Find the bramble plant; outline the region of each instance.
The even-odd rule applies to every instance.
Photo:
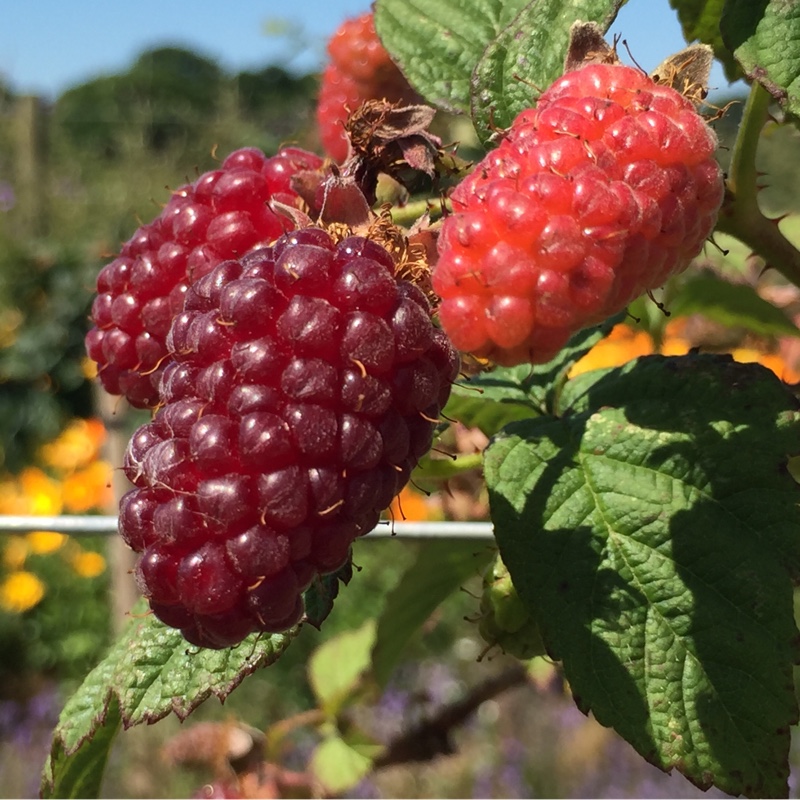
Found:
[[[410,86],[428,105],[400,105],[369,97],[347,117],[348,152],[338,166],[306,153],[277,197],[268,184],[264,154],[245,150],[176,194],[158,220],[140,230],[100,277],[89,349],[109,387],[156,411],[131,440],[124,469],[135,487],[122,502],[120,531],[140,556],[136,575],[144,596],[126,632],[64,707],[42,782],[43,797],[97,796],[108,752],[118,728],[189,714],[212,694],[223,700],[250,674],[274,663],[308,623],[320,627],[352,577],[350,547],[413,476],[431,486],[475,468],[471,453],[450,461],[430,456],[431,436],[455,420],[490,437],[481,461],[499,556],[442,540],[425,544],[378,617],[317,651],[309,669],[323,735],[311,763],[326,792],[342,792],[395,756],[348,733],[340,715],[370,687],[385,688],[406,644],[448,594],[485,569],[481,631],[492,644],[525,658],[544,652],[562,670],[578,708],[614,730],[653,765],[733,795],[788,796],[790,729],[799,719],[792,670],[798,658],[793,600],[800,573],[800,408],[795,389],[764,367],[712,352],[641,356],[621,366],[575,368],[621,321],[627,304],[672,279],[658,313],[705,313],[763,336],[800,336],[795,324],[747,286],[710,275],[677,278],[701,251],[737,239],[787,283],[800,287],[800,252],[759,204],[756,150],[766,123],[796,124],[800,63],[782,44],[800,39],[800,16],[779,0],[673,1],[690,47],[647,74],[603,39],[623,0],[462,0],[458,7],[415,0],[376,0],[373,29]],[[713,126],[727,111],[705,104],[712,56],[751,87],[724,175]],[[470,118],[485,154],[471,163],[442,142],[433,109]],[[363,68],[387,62],[373,42],[353,49]],[[664,324],[638,300],[636,314],[662,344]],[[465,355],[457,381],[448,337]],[[326,97],[325,125],[337,118]]]

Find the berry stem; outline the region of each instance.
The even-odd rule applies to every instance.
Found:
[[[465,454],[450,458],[435,459],[427,458],[423,459],[418,466],[413,476],[415,480],[423,481],[430,480],[448,480],[456,476],[483,467],[483,453],[475,453],[473,454]]]
[[[800,252],[787,240],[778,227],[778,220],[772,220],[764,216],[757,202],[757,184],[756,155],[762,129],[768,118],[771,95],[760,83],[754,82],[745,105],[741,126],[732,151],[729,172],[726,183],[726,194],[717,224],[717,229],[736,238],[753,249],[771,267],[775,269],[796,286],[800,286]]]
[[[427,212],[431,221],[432,221],[443,215],[443,203],[437,200],[431,200],[426,198],[410,202],[402,206],[396,206],[391,209],[392,221],[397,225],[405,227],[409,227]],[[449,202],[445,200],[444,205],[449,208]]]

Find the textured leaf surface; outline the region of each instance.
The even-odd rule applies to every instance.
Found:
[[[487,449],[485,469],[498,545],[522,599],[537,611],[548,652],[562,662],[579,707],[624,736],[648,760],[666,770],[676,768],[698,785],[750,796],[786,796],[790,727],[798,718],[791,667],[797,656],[792,581],[800,575],[799,488],[786,469],[789,455],[800,453],[800,415],[796,399],[764,368],[714,356],[654,357],[585,378],[581,391],[564,393],[571,402],[563,418],[545,417],[512,424]]]
[[[165,626],[152,615],[144,615],[144,607],[138,606],[136,610],[142,616],[136,617],[106,657],[86,678],[81,686],[65,705],[54,734],[50,761],[45,769],[44,781],[50,787],[61,786],[63,791],[70,792],[69,779],[72,772],[62,774],[61,770],[72,770],[69,757],[89,742],[91,754],[99,761],[100,746],[93,742],[104,722],[111,706],[118,707],[119,718],[125,728],[144,723],[152,723],[173,712],[182,720],[212,694],[223,701],[249,673],[276,661],[297,633],[298,627],[285,633],[259,637],[253,634],[236,647],[217,651],[193,647],[184,640],[179,631]]]
[[[740,327],[762,336],[800,336],[800,331],[783,311],[762,298],[752,287],[746,284],[735,284],[721,280],[710,274],[700,274],[690,278],[681,285],[680,292],[669,304],[669,311],[673,317],[683,316],[699,313],[720,324],[731,327]]]
[[[496,127],[508,127],[522,110],[534,106],[539,90],[544,90],[562,74],[571,25],[577,20],[597,23],[604,32],[611,24],[624,0],[539,0],[528,4],[487,48],[475,70],[471,96],[471,110],[475,126],[480,138],[486,142]]]
[[[788,111],[796,116],[800,114],[800,4],[783,0],[727,0],[720,22],[720,29],[725,44],[734,54],[746,75],[763,83],[785,106]]]
[[[485,48],[529,0],[406,0],[377,0],[374,11],[376,30],[384,45],[398,64],[411,84],[431,103],[447,110],[468,113],[470,106],[470,77]]]
[[[545,413],[557,404],[558,396],[569,369],[607,335],[614,326],[625,319],[626,314],[620,313],[610,318],[600,325],[577,332],[553,360],[545,364],[535,366],[525,365],[508,368],[499,368],[479,374],[454,387],[444,413],[447,418],[454,419],[469,427],[477,427],[490,437],[510,422]]]
[[[469,579],[479,574],[493,554],[489,548],[473,542],[443,541],[432,540],[421,545],[416,559],[386,599],[384,609],[377,623],[376,639],[372,652],[373,672],[379,684],[385,686],[394,668],[398,663],[409,641],[440,604]]]
[[[726,77],[731,82],[741,77],[741,72],[732,55],[723,42],[720,30],[720,21],[726,0],[670,0],[670,5],[677,11],[686,42],[698,41],[711,45],[717,58],[723,63]]]

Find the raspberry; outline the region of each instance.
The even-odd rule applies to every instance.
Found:
[[[689,265],[713,229],[724,191],[721,171],[713,157],[717,137],[689,101],[672,88],[658,84],[637,69],[617,64],[590,64],[562,75],[541,97],[536,108],[521,112],[502,141],[451,194],[454,213],[444,221],[439,242],[440,257],[432,282],[441,299],[440,322],[457,348],[505,365],[546,362],[556,355],[573,333],[613,315],[645,291],[656,288]]]
[[[87,353],[98,364],[100,381],[109,393],[124,395],[134,407],[154,407],[158,401],[158,387],[167,354],[165,340],[171,321],[181,310],[188,285],[225,259],[235,258],[260,245],[271,243],[290,227],[289,219],[272,212],[266,203],[272,198],[297,206],[299,196],[291,189],[291,176],[302,170],[316,170],[323,164],[319,156],[288,146],[270,159],[253,147],[232,152],[217,169],[203,174],[193,183],[176,190],[156,220],[140,227],[122,248],[119,256],[100,271],[97,281],[97,295],[92,306],[93,327],[86,336]]]
[[[419,288],[395,277],[394,260],[382,246],[368,238],[349,236],[336,243],[326,231],[312,227],[282,235],[274,245],[222,263],[188,288],[184,309],[174,320],[167,341],[172,358],[163,374],[163,403],[152,420],[135,432],[126,451],[125,472],[135,486],[120,502],[120,532],[129,545],[141,554],[136,571],[139,584],[155,615],[197,645],[216,648],[233,645],[253,631],[283,631],[297,622],[303,613],[302,593],[317,575],[336,571],[348,558],[353,539],[370,531],[431,444],[435,420],[447,399],[460,364],[444,332],[432,326],[430,305]]]
[[[344,128],[348,113],[358,108],[364,101],[382,99],[403,104],[418,102],[419,97],[393,62],[377,36],[372,13],[367,13],[359,17],[345,21],[328,42],[328,51],[331,61],[323,74],[317,109],[317,121],[323,145],[327,153],[338,162],[343,162],[348,156],[348,143]]]

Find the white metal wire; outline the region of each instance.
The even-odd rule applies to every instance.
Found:
[[[0,534],[48,531],[78,535],[110,535],[117,533],[117,517],[92,515],[46,516],[0,515]],[[414,539],[448,538],[455,539],[491,539],[493,535],[493,525],[487,522],[424,522],[396,521],[394,522],[382,522],[368,535],[368,539],[392,537]]]

